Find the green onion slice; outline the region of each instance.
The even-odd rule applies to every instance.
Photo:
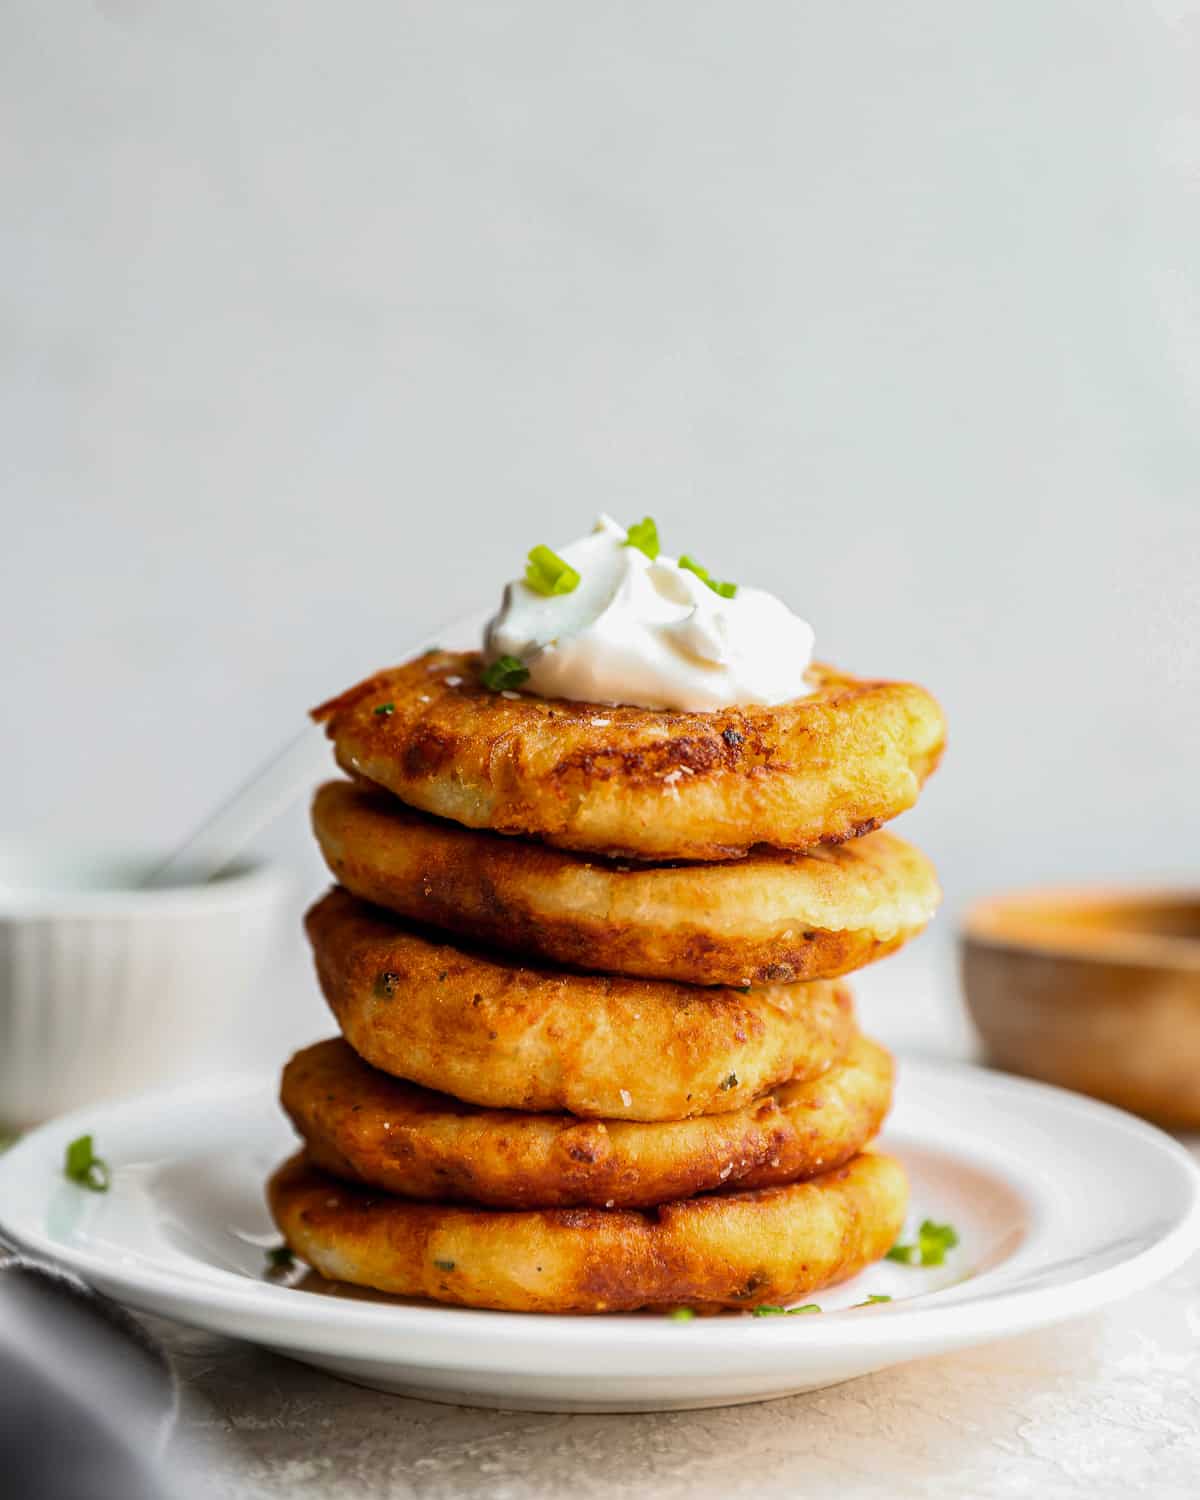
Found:
[[[502,655],[485,667],[482,673],[482,680],[485,686],[494,691],[515,690],[529,678],[529,670],[518,658],[508,655]]]
[[[95,1155],[92,1134],[86,1134],[75,1139],[65,1149],[64,1172],[68,1179],[95,1192],[107,1192],[111,1182],[111,1170],[108,1163]]]
[[[525,574],[525,583],[537,593],[547,596],[563,595],[572,592],[580,583],[580,574],[548,547],[540,545],[530,549]]]
[[[736,583],[713,579],[708,570],[687,554],[679,556],[678,563],[679,568],[691,572],[721,597],[732,599],[737,595],[738,587]]]
[[[668,1312],[666,1316],[669,1320],[681,1322],[690,1321],[695,1318],[695,1311],[690,1307],[677,1307]]]
[[[943,1264],[948,1251],[957,1247],[960,1239],[952,1226],[927,1219],[920,1224],[915,1242],[907,1244],[897,1242],[887,1253],[887,1258],[898,1263],[921,1266],[937,1266]]]
[[[631,525],[627,530],[625,545],[636,548],[652,561],[659,557],[660,547],[657,526],[653,518],[647,516]]]
[[[950,1224],[939,1224],[926,1218],[921,1224],[918,1231],[918,1242],[922,1257],[922,1263],[927,1265],[940,1264],[944,1261],[946,1252],[957,1247],[959,1240],[958,1234]]]

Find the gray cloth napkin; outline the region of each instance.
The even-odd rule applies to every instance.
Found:
[[[66,1272],[25,1259],[0,1247],[0,1493],[26,1500],[178,1500],[197,1495],[193,1485],[168,1476],[160,1462],[178,1402],[175,1381],[163,1351],[134,1318]]]

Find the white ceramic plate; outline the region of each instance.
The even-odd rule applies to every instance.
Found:
[[[1170,1273],[1200,1242],[1200,1173],[1184,1150],[1164,1134],[1118,1111],[1056,1089],[964,1066],[907,1061],[884,1144],[904,1158],[913,1182],[913,1223],[925,1216],[954,1223],[962,1243],[937,1270],[885,1263],[818,1298],[823,1314],[792,1318],[725,1315],[677,1323],[659,1315],[576,1317],[501,1314],[274,1283],[264,1278],[264,1247],[278,1241],[264,1208],[262,1182],[293,1142],[275,1104],[275,1077],[242,1077],[91,1109],[41,1127],[0,1159],[0,1229],[31,1251],[53,1258],[128,1305],[264,1345],[356,1381],[396,1392],[473,1405],[560,1410],[670,1409],[751,1401],[821,1387],[900,1362],[1055,1322],[1088,1311]],[[111,1192],[95,1195],[64,1180],[61,1168],[65,1144],[87,1130],[115,1170]],[[891,1303],[853,1308],[873,1292],[890,1295]]]

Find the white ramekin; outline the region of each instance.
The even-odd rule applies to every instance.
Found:
[[[240,1012],[244,1016],[279,934],[278,919],[288,891],[287,875],[277,866],[246,861],[209,883],[139,891],[135,880],[148,863],[144,858],[7,846],[0,849],[0,1129],[21,1129],[83,1104],[190,1077],[237,1061]]]

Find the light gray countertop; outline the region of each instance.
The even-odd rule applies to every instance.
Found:
[[[838,1496],[840,1500],[894,1500],[898,1496],[1120,1500],[1141,1492],[1159,1500],[1192,1499],[1200,1490],[1200,1256],[1167,1282],[1094,1317],[954,1355],[918,1362],[815,1393],[754,1405],[689,1412],[611,1416],[512,1413],[448,1407],[362,1390],[251,1346],[161,1325],[187,1391],[177,1441],[199,1449],[205,1477],[216,1496],[239,1500],[283,1500],[301,1494],[325,1500],[451,1500],[482,1495],[497,1500],[635,1496],[666,1500],[725,1500],[729,1497]]]
[[[895,1500],[896,1496],[1121,1500],[1140,1491],[1164,1500],[1200,1494],[1200,1263],[1199,1256],[1166,1282],[1097,1314],[1053,1329],[895,1368],[838,1387],[763,1404],[689,1412],[612,1416],[511,1413],[443,1406],[366,1391],[252,1346],[154,1321],[176,1363],[184,1391],[173,1451],[197,1458],[210,1493],[236,1500],[281,1500],[301,1494],[320,1500],[449,1500],[480,1495],[495,1500],[635,1496],[664,1500],[719,1500],[739,1496],[837,1495],[842,1500]],[[970,1045],[946,978],[930,971],[927,954],[860,977],[860,1010],[866,1028],[903,1050],[965,1054]]]

